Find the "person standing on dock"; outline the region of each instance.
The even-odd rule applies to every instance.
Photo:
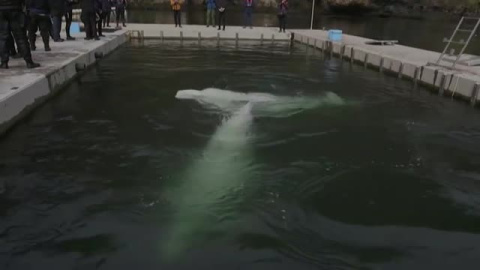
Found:
[[[280,28],[279,32],[286,32],[286,25],[288,6],[288,1],[286,0],[281,0],[279,4],[279,11],[278,15],[279,21],[279,28]]]
[[[98,0],[97,13],[99,17],[97,28],[99,37],[104,37],[103,33],[102,32],[102,28],[106,19],[107,14],[110,8],[110,1],[108,0]]]
[[[181,10],[183,2],[183,0],[170,0],[170,2],[174,15],[175,27],[179,27],[182,28],[181,23]]]
[[[112,8],[114,5],[113,1],[111,0],[107,0],[108,4],[105,16],[105,19],[103,21],[103,28],[108,27],[110,27],[109,23],[110,21],[111,16]]]
[[[50,37],[50,33],[52,26],[50,15],[50,6],[48,0],[30,0],[27,4],[27,10],[29,11],[30,19],[29,27],[28,36],[30,43],[30,47],[32,51],[36,51],[36,33],[39,28],[40,34],[42,38],[44,45],[45,51],[51,51],[49,44]]]
[[[12,33],[20,53],[23,57],[27,65],[27,68],[35,68],[41,66],[37,63],[33,62],[30,49],[30,45],[27,39],[25,25],[25,14],[22,10],[22,2],[18,0],[0,0],[0,69],[8,69],[9,55],[7,47],[7,40],[9,37],[10,33]]]
[[[79,3],[74,0],[66,0],[66,10],[64,16],[65,16],[66,26],[65,30],[66,32],[66,39],[69,40],[75,40],[75,38],[71,36],[70,31],[71,26],[73,19],[73,5],[77,3]]]
[[[218,30],[221,30],[221,26],[223,23],[223,31],[225,31],[226,21],[226,8],[228,3],[227,0],[217,0],[218,18]]]
[[[254,6],[253,0],[243,0],[244,2],[244,24],[243,28],[245,28],[248,26],[249,26],[251,30],[253,27],[252,22],[253,4]]]
[[[216,0],[207,0],[205,1],[206,7],[206,26],[209,27],[210,25],[211,24],[214,28],[215,26],[215,16],[216,4]]]
[[[119,23],[121,19],[122,22],[123,27],[126,27],[125,12],[127,4],[126,0],[116,0],[115,6],[116,18],[116,27],[119,28]]]
[[[85,40],[93,40],[91,39],[99,40],[99,38],[97,34],[96,23],[96,5],[95,0],[82,0],[81,3],[82,12],[81,13],[81,18],[85,25],[85,30],[86,36]]]
[[[50,5],[50,12],[53,25],[52,32],[52,34],[54,42],[62,42],[65,40],[61,38],[60,34],[62,26],[62,18],[66,12],[66,1],[64,0],[51,0],[49,1]],[[33,2],[39,1],[37,0],[30,0]]]

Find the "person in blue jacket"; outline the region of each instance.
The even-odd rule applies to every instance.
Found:
[[[211,24],[214,28],[215,26],[215,18],[216,4],[216,0],[205,0],[206,8],[206,25],[208,28]]]

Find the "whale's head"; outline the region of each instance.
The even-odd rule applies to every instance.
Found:
[[[197,99],[201,97],[202,95],[202,93],[200,91],[196,90],[182,90],[177,92],[175,97],[178,99]]]

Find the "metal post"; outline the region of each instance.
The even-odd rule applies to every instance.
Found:
[[[314,15],[315,5],[315,0],[312,0],[312,8],[311,19],[310,30],[314,29],[313,28]]]
[[[272,46],[274,45],[275,36],[273,33],[271,38]]]
[[[262,32],[261,37],[261,45],[263,45],[264,35]]]
[[[160,32],[161,40],[164,41],[164,32],[162,31]]]
[[[236,36],[236,45],[238,48],[239,35],[237,31]]]
[[[404,63],[400,63],[399,69],[398,78],[401,79],[403,75]]]
[[[438,91],[439,96],[443,96],[445,88],[446,82],[447,80],[446,79],[447,75],[446,74],[442,74],[442,76],[440,82],[439,89],[439,93]]]
[[[218,31],[217,36],[217,47],[221,46],[220,45],[220,34]]]
[[[198,32],[198,43],[201,44],[201,32]]]
[[[414,84],[414,88],[416,89],[418,82],[418,81],[420,74],[420,67],[416,67],[415,69],[414,76],[414,80],[413,78]]]
[[[470,102],[471,106],[475,107],[475,106],[477,102],[479,90],[480,84],[476,83],[478,84],[475,84],[473,90],[472,89],[472,94]]]

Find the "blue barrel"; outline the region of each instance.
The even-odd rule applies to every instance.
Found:
[[[341,41],[342,39],[342,30],[339,30],[333,29],[328,31],[328,39],[331,41]]]

